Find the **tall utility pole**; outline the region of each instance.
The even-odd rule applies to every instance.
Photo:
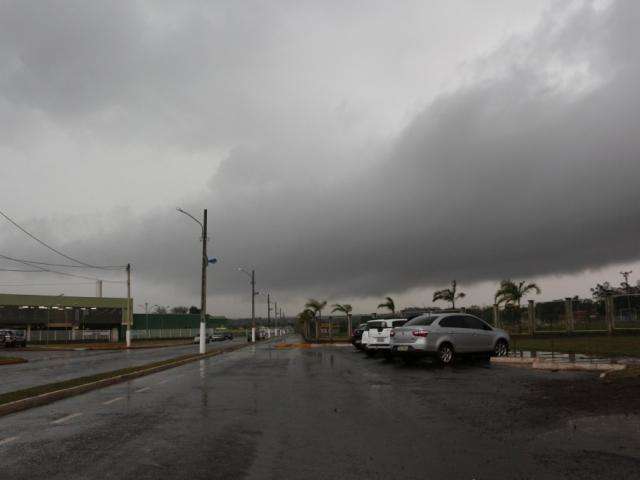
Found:
[[[275,302],[274,307],[274,319],[275,327],[277,328],[278,311],[277,302]]]
[[[207,281],[207,267],[209,262],[207,254],[207,209],[204,209],[203,215],[202,236],[202,258],[201,291],[201,311],[199,352],[203,355],[206,351],[206,303]]]
[[[148,339],[150,335],[149,332],[149,315],[148,302],[145,302],[145,313],[146,325],[147,337]]]
[[[101,280],[97,280],[96,283],[96,297],[100,298],[102,297],[102,293],[103,281]]]
[[[202,354],[206,353],[206,303],[207,281],[207,267],[210,262],[207,256],[207,209],[204,209],[203,216],[203,222],[201,222],[192,215],[178,207],[178,211],[186,215],[200,225],[202,233],[202,260],[201,287],[201,317],[200,326],[199,349],[199,353]]]
[[[624,280],[623,284],[622,285],[628,293],[630,286],[628,282],[630,274],[634,272],[630,271],[622,271],[619,273],[623,276]]]
[[[271,326],[271,310],[270,297],[270,293],[267,293],[267,318],[267,324],[269,332],[270,332]]]
[[[132,264],[128,263],[126,268],[127,276],[127,313],[126,336],[126,345],[128,349],[131,345],[131,326],[132,322],[131,301],[131,265]]]
[[[255,314],[255,298],[256,294],[255,287],[255,271],[256,270],[252,269],[251,273],[252,301],[252,342],[255,343],[256,339],[256,335]]]

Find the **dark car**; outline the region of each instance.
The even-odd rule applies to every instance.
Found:
[[[352,335],[351,340],[352,345],[357,349],[361,350],[362,348],[361,341],[363,332],[368,328],[367,323],[362,323],[364,324],[361,324],[354,330]]]
[[[223,334],[224,340],[233,340],[233,334],[230,332],[224,332]]]
[[[21,330],[2,330],[0,333],[0,344],[2,344],[6,347],[26,347],[27,341],[25,332]]]

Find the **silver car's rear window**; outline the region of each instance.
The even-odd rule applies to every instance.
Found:
[[[413,319],[407,322],[404,326],[429,326],[439,317],[436,315],[433,316],[425,316],[427,317],[420,316]]]

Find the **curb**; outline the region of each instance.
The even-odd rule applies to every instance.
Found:
[[[500,357],[492,357],[491,363],[524,366],[529,366],[534,369],[558,371],[597,371],[606,372],[624,370],[627,366],[623,364],[609,364],[587,363],[583,364],[577,363],[561,363],[528,358]]]
[[[74,396],[93,390],[103,388],[108,386],[173,368],[186,364],[225,353],[229,353],[247,347],[247,345],[242,344],[235,346],[225,348],[211,352],[202,355],[198,354],[196,356],[149,368],[104,379],[80,385],[50,392],[18,400],[0,405],[0,416],[2,416],[43,405]]]
[[[562,363],[543,361],[533,362],[533,368],[538,369],[560,371],[597,371],[606,372],[624,370],[627,365],[615,364],[586,364],[566,363]]]

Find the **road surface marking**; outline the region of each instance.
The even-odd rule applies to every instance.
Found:
[[[2,440],[0,440],[0,446],[7,444],[18,439],[20,437],[16,436],[12,436],[14,437],[9,437]]]
[[[124,399],[126,397],[120,396],[122,397],[117,397],[110,400],[106,401],[101,404],[105,405],[109,405],[116,402]]]
[[[61,418],[51,422],[53,424],[59,424],[76,417],[83,415],[82,413],[74,413]]]
[[[145,387],[140,389],[139,389],[134,392],[136,393],[140,393],[144,392],[151,389],[149,388],[151,387]]]
[[[157,385],[161,385],[168,382],[169,379],[165,379],[157,383]]]

